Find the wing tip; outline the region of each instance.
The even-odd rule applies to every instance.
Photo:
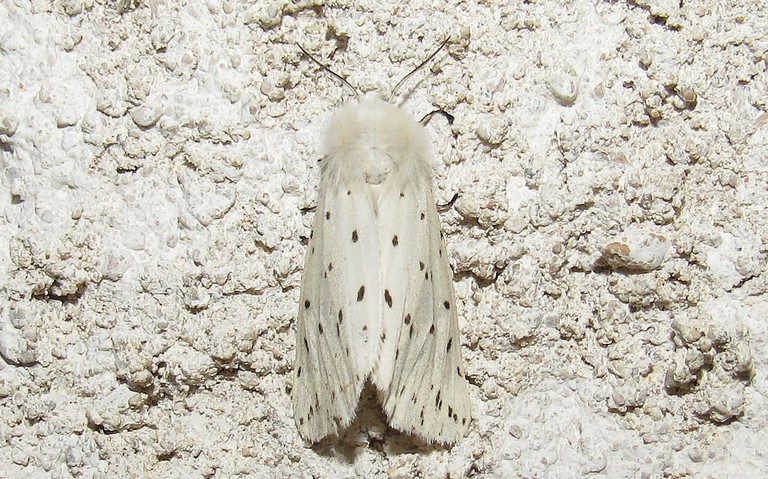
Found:
[[[395,406],[385,408],[388,423],[392,428],[401,432],[418,438],[428,444],[435,444],[445,447],[455,445],[467,435],[471,422],[471,415],[468,407],[463,407],[461,411],[450,411],[451,415],[429,418],[426,422],[421,415],[417,417],[399,417],[395,412]]]

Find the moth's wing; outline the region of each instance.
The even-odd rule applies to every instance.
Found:
[[[400,191],[394,191],[380,203],[383,286],[391,298],[392,306],[383,305],[384,330],[380,360],[372,380],[382,395],[382,404],[393,428],[419,436],[427,441],[448,444],[456,442],[467,432],[470,419],[470,400],[460,354],[461,347],[453,288],[453,277],[442,237],[439,219],[430,184],[426,181],[415,180]]]
[[[361,186],[340,179],[335,169],[329,168],[324,172],[320,185],[312,235],[307,250],[297,325],[295,375],[292,397],[295,421],[302,437],[314,443],[329,435],[336,435],[351,424],[355,417],[361,391],[377,357],[379,344],[369,338],[379,333],[368,326],[370,318],[377,318],[379,305],[372,292],[380,282],[375,219]]]

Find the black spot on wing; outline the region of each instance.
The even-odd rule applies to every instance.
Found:
[[[393,300],[388,289],[385,289],[384,294],[385,301],[390,308],[391,308],[393,304]]]
[[[365,287],[363,284],[359,289],[357,293],[357,300],[358,302],[363,300],[365,293]]]

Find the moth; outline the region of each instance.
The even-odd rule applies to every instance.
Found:
[[[440,221],[432,189],[430,143],[424,126],[399,108],[374,96],[345,105],[333,115],[327,127],[314,223],[306,253],[297,322],[295,371],[292,399],[295,421],[301,437],[313,443],[344,430],[355,418],[361,393],[367,381],[374,386],[390,426],[431,443],[453,444],[466,434],[470,421],[470,399],[462,361],[452,274],[441,231]],[[438,54],[437,50],[418,69]]]

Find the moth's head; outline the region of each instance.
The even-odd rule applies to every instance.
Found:
[[[360,101],[348,103],[334,113],[328,125],[325,143],[325,153],[332,157],[352,157],[360,159],[363,164],[367,161],[383,164],[397,161],[396,158],[403,158],[406,152],[413,152],[420,156],[428,150],[428,143],[423,126],[403,110],[375,95],[371,95]]]
[[[360,93],[345,78],[331,70],[316,59],[303,48],[298,46],[311,60],[340,81],[353,92],[357,100],[346,104],[334,113],[328,125],[324,148],[325,158],[331,160],[324,165],[350,166],[343,171],[354,171],[363,176],[367,184],[378,184],[390,171],[397,170],[403,175],[416,174],[423,175],[428,174],[421,170],[428,166],[429,146],[423,125],[416,121],[392,102],[401,86],[415,73],[435,57],[447,43],[446,39],[436,51],[397,83],[385,100],[380,96],[375,94],[362,98]]]

